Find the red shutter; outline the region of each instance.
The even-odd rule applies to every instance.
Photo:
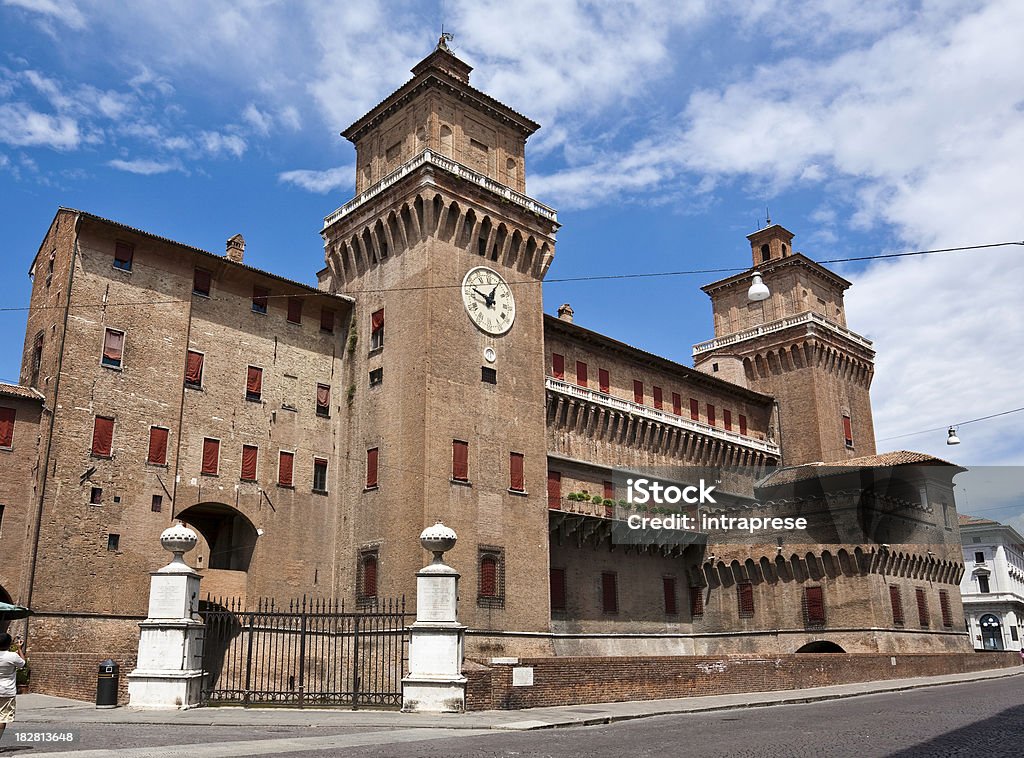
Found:
[[[678,416],[682,416],[682,406],[681,397],[679,393],[672,393],[672,411],[674,415]]]
[[[194,280],[193,291],[198,294],[209,295],[211,284],[211,272],[196,268],[194,272]]]
[[[13,447],[13,441],[16,416],[16,409],[12,408],[2,407],[0,410],[0,447],[5,448],[9,448]]]
[[[215,439],[205,438],[203,445],[202,466],[201,470],[203,474],[217,475],[219,467],[219,441]]]
[[[929,616],[927,604],[927,600],[924,588],[916,588],[916,600],[919,618],[919,623],[922,628],[927,628],[929,625]]]
[[[301,299],[293,297],[288,297],[287,317],[287,321],[298,324],[301,323],[302,313],[302,308],[303,304]]]
[[[707,412],[707,425],[714,426],[716,421],[716,417],[715,406],[712,404],[707,404],[706,408]]]
[[[742,582],[737,584],[737,592],[738,612],[739,618],[752,618],[754,615],[754,605],[753,588],[751,582]]]
[[[939,589],[940,608],[942,617],[942,622],[944,627],[952,627],[952,618],[951,609],[948,591]]]
[[[464,441],[453,440],[453,457],[452,478],[458,481],[468,481],[468,443]]]
[[[241,479],[248,481],[257,481],[257,474],[258,447],[249,445],[243,445],[242,458]]]
[[[730,431],[732,430],[732,418],[730,410],[723,409],[723,425],[725,430]]]
[[[691,398],[689,402],[690,404],[690,418],[695,421],[699,421],[699,404],[697,400]]]
[[[893,616],[893,623],[897,626],[903,626],[905,622],[900,589],[898,585],[890,585],[889,590]]]
[[[367,449],[366,478],[366,488],[378,487],[378,464],[379,448]]]
[[[588,387],[588,367],[586,363],[581,361],[576,361],[576,382],[579,387]]]
[[[371,316],[371,333],[379,331],[384,328],[384,309],[383,308],[374,312]]]
[[[634,380],[633,384],[634,396],[634,402],[640,404],[644,404],[644,385],[642,381]]]
[[[610,381],[609,372],[605,369],[599,369],[599,388],[600,392],[607,394],[610,392]]]
[[[739,431],[741,435],[747,435],[747,420],[746,416],[741,414],[739,417]]]
[[[316,398],[317,413],[323,415],[329,414],[330,398],[330,385],[318,384]]]
[[[691,586],[689,589],[690,609],[691,617],[694,618],[702,617],[704,612],[704,601],[702,588],[697,586]]]
[[[654,407],[657,409],[663,409],[663,393],[660,387],[655,386],[653,389],[653,395]]]
[[[564,380],[564,356],[560,354],[554,353],[552,355],[552,375],[555,379]]]
[[[561,510],[561,472],[548,470],[547,485],[548,509]]]
[[[611,481],[603,481],[603,498],[613,500],[615,499],[615,494],[614,483]]]
[[[843,423],[843,428],[845,440],[845,444],[852,447],[853,443],[852,426],[850,417],[847,415],[843,415],[842,419]]]
[[[147,462],[152,464],[163,465],[167,463],[167,454],[168,432],[167,428],[155,427],[151,427]]]
[[[131,270],[133,261],[134,247],[130,244],[122,242],[115,242],[115,252],[114,256],[115,266],[124,270]]]
[[[199,386],[202,382],[202,378],[204,361],[204,354],[189,350],[187,354],[187,361],[185,379],[186,383]]]
[[[566,595],[565,570],[561,568],[550,568],[550,601],[552,610],[566,610]]]
[[[115,366],[120,366],[122,361],[124,338],[124,333],[116,330],[108,329],[105,332],[105,336],[103,348],[103,363]]]
[[[290,452],[281,451],[279,458],[279,470],[278,483],[283,486],[291,487],[293,483],[294,454]]]
[[[92,454],[97,456],[106,457],[110,457],[112,452],[112,439],[114,424],[114,418],[101,417],[97,416],[94,421],[94,430],[92,446]]]
[[[333,333],[335,324],[335,311],[327,308],[321,308],[321,316],[320,329],[325,332]]]
[[[371,598],[377,595],[378,564],[376,556],[372,554],[365,554],[362,560],[362,582],[361,595],[365,598]]]
[[[254,286],[252,300],[252,309],[257,312],[262,313],[267,313],[268,303],[269,290],[265,288]]]
[[[510,452],[510,489],[521,492],[525,490],[524,471],[524,456],[522,453]]]
[[[491,555],[485,555],[480,562],[480,576],[479,595],[485,597],[497,597],[497,559]]]
[[[676,597],[676,581],[674,577],[663,577],[664,610],[666,615],[675,615],[678,613]]]
[[[254,366],[248,366],[247,373],[246,394],[258,398],[261,396],[262,388],[262,369]]]
[[[618,612],[617,601],[617,578],[616,573],[606,572],[602,574],[602,581],[601,585],[602,593],[602,609],[604,613],[614,614]]]
[[[822,587],[818,586],[804,587],[804,603],[805,625],[812,627],[824,626],[826,621]]]

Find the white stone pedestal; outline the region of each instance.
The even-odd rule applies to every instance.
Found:
[[[425,547],[435,551],[435,561],[417,573],[417,618],[411,629],[409,656],[410,673],[403,680],[403,712],[461,712],[465,710],[466,679],[462,674],[465,627],[457,622],[458,572],[443,562],[442,553],[455,542],[455,533],[439,524],[424,531],[421,540]],[[448,547],[437,550],[438,545],[429,541],[438,539],[437,535],[427,533],[440,529],[447,531],[441,535]]]
[[[203,624],[193,613],[198,606],[200,575],[184,563],[180,556],[186,550],[174,550],[175,558],[170,564],[151,574],[151,585],[148,618],[141,623],[137,667],[128,676],[129,708],[152,710],[175,710],[193,707],[199,704],[203,677],[201,648]],[[163,534],[160,541],[167,547],[166,535],[170,532],[183,529],[195,537],[194,533],[183,527],[173,527]],[[188,541],[188,536],[175,531],[170,538]],[[181,542],[172,544],[180,548]]]

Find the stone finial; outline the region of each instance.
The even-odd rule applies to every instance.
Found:
[[[238,263],[242,263],[245,249],[245,242],[242,234],[236,234],[227,240],[226,245],[226,252],[225,254],[228,259]]]
[[[557,313],[559,319],[571,323],[573,322],[573,318],[574,312],[569,303],[565,303],[558,308]]]
[[[443,563],[443,554],[455,545],[457,538],[455,531],[448,527],[439,520],[433,525],[423,530],[420,536],[420,541],[423,548],[434,554],[434,563]]]
[[[165,568],[176,567],[190,568],[184,563],[183,554],[195,548],[198,542],[198,535],[185,524],[179,522],[163,531],[159,538],[162,547],[173,554],[172,562]]]

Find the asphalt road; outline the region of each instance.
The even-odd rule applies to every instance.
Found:
[[[601,726],[522,732],[466,730],[286,727],[171,727],[160,725],[87,726],[69,754],[82,758],[143,758],[270,755],[411,758],[576,758],[639,758],[693,755],[736,758],[772,758],[786,756],[926,757],[941,756],[1024,756],[1024,683],[1017,677],[814,703],[646,718]],[[18,747],[2,755],[58,757],[52,751],[67,751],[69,746],[39,746],[29,749]],[[5,737],[3,746],[10,750],[12,741]],[[46,725],[32,724],[33,729],[45,729]]]

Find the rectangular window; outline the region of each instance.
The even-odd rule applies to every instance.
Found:
[[[739,423],[739,433],[742,435],[747,435],[747,431],[748,429],[747,424],[747,420],[746,416],[741,414],[738,419]]]
[[[151,426],[150,431],[147,462],[156,465],[167,465],[167,454],[169,430],[163,427]]]
[[[633,384],[634,402],[640,404],[644,404],[644,383],[639,380],[634,380]]]
[[[327,308],[322,308],[321,311],[320,328],[321,332],[328,333],[333,333],[335,326],[335,310]]]
[[[112,452],[112,440],[114,425],[114,418],[97,416],[94,420],[94,430],[92,444],[92,455],[99,457],[111,458]]]
[[[210,294],[212,277],[211,272],[197,267],[194,271],[193,290],[193,294],[208,297]]]
[[[561,472],[549,470],[547,478],[547,490],[548,508],[554,510],[561,510]]]
[[[749,582],[741,582],[736,584],[737,590],[737,594],[738,614],[739,618],[753,618],[754,614],[754,604],[753,585]]]
[[[105,333],[101,361],[101,365],[119,369],[122,365],[123,351],[125,336],[123,331],[106,328]]]
[[[564,356],[560,354],[554,353],[552,355],[552,375],[554,379],[564,380]]]
[[[691,420],[695,421],[699,421],[699,404],[697,400],[691,398],[689,402],[690,406],[690,416]]]
[[[940,588],[939,593],[940,608],[943,627],[948,628],[952,628],[952,618],[951,609],[948,591]],[[1016,629],[1014,626],[1014,632]]]
[[[723,417],[723,426],[725,430],[730,431],[732,430],[732,416],[730,410],[723,409],[722,413]]]
[[[663,409],[663,395],[662,388],[656,386],[652,388],[654,407],[659,410]]]
[[[924,588],[915,588],[916,601],[919,619],[919,625],[923,628],[927,628],[930,626],[929,615],[926,594]]]
[[[289,297],[287,307],[287,321],[296,324],[301,324],[302,316],[303,303],[301,299],[296,297]]]
[[[663,576],[663,591],[664,611],[666,615],[678,615],[676,591],[676,578],[673,576]]]
[[[31,369],[33,385],[37,383],[42,359],[44,334],[41,330],[36,336],[34,340]]]
[[[985,563],[985,553],[982,551],[975,551],[975,563]]]
[[[844,414],[842,418],[845,443],[846,447],[850,448],[854,448],[851,419],[849,415]]]
[[[565,569],[561,568],[551,568],[549,573],[550,579],[550,601],[552,611],[562,611],[566,610],[566,582]]]
[[[588,367],[587,363],[580,361],[576,361],[576,384],[581,387],[588,387]]]
[[[482,365],[481,370],[481,382],[496,385],[497,379],[496,369]]]
[[[826,624],[823,591],[821,586],[804,587],[803,602],[804,621],[805,627],[822,627]]]
[[[243,445],[242,451],[241,480],[246,481],[257,481],[258,451],[258,447],[250,445]]]
[[[481,547],[478,551],[478,606],[489,608],[503,608],[505,599],[504,584],[504,561],[503,550],[499,548]]]
[[[323,384],[317,384],[316,397],[316,415],[326,417],[330,417],[330,393],[331,389],[329,385]]]
[[[615,500],[615,492],[614,483],[611,481],[603,481],[603,498],[607,500]]]
[[[682,406],[681,395],[678,393],[672,393],[672,411],[674,415],[678,416],[682,416]]]
[[[113,266],[118,269],[125,271],[132,271],[134,251],[134,246],[126,242],[116,241]]]
[[[980,593],[986,594],[990,592],[989,577],[983,575],[979,575],[978,578],[979,589]]]
[[[366,461],[366,478],[365,489],[378,488],[378,474],[379,448],[375,447],[367,450]]]
[[[0,407],[0,448],[11,449],[13,446],[14,433],[16,417],[16,409],[7,407]]]
[[[5,504],[0,504],[0,535],[2,535],[3,520],[5,508]]]
[[[522,453],[510,452],[510,490],[517,492],[525,492],[524,462],[524,456]]]
[[[312,490],[315,492],[322,493],[327,493],[327,476],[328,462],[325,458],[314,458]]]
[[[383,308],[374,312],[371,317],[370,349],[375,350],[383,347],[384,343],[385,315]]]
[[[895,626],[903,626],[905,622],[900,587],[896,585],[889,585],[891,607],[892,607],[893,622]]]
[[[115,533],[109,533],[108,536],[107,546],[107,550],[111,552],[117,552],[119,549],[119,543],[120,535]]]
[[[1010,626],[1011,637],[1012,641],[1019,641],[1019,635],[1017,626]],[[2,516],[2,506],[0,506],[0,516]]]
[[[698,586],[691,586],[689,590],[690,610],[691,618],[699,618],[703,616],[704,612],[704,601],[702,588]]]
[[[716,422],[716,410],[713,404],[706,404],[707,424],[710,426],[714,426]]]
[[[468,464],[469,446],[467,441],[453,440],[452,451],[452,479],[459,481],[468,481]]]
[[[98,487],[92,487],[90,494],[90,504],[95,505],[102,505],[103,499],[103,492],[102,488]]]
[[[294,452],[280,451],[279,456],[278,485],[286,487],[293,487]]]
[[[162,512],[162,495],[154,494],[151,501],[151,512]]]
[[[599,391],[606,394],[610,393],[610,379],[609,372],[605,369],[599,369]]]
[[[357,581],[356,586],[357,606],[363,607],[375,605],[377,599],[378,585],[379,578],[378,573],[379,566],[377,550],[365,550],[360,552],[357,568]]]
[[[214,476],[218,475],[219,469],[220,441],[214,438],[204,438],[201,469],[201,474]]]
[[[383,368],[377,368],[369,372],[369,386],[373,387],[381,385],[383,381]]]
[[[614,572],[603,572],[601,576],[601,591],[602,611],[607,614],[618,614],[617,591],[617,574]]]
[[[253,290],[251,310],[255,313],[262,314],[266,314],[268,310],[268,304],[269,290],[262,287],[254,286]]]
[[[199,352],[188,350],[187,357],[185,375],[185,385],[192,388],[201,388],[203,378],[204,354]]]
[[[252,366],[248,366],[247,370],[246,391],[246,400],[253,401],[260,401],[262,392],[262,380],[263,372],[262,368]]]

